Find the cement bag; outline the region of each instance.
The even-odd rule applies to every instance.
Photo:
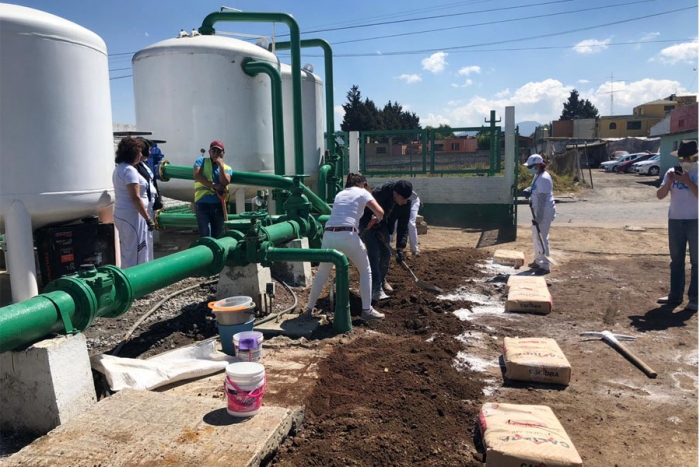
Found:
[[[546,338],[511,338],[505,337],[503,344],[503,356],[506,368],[505,377],[512,380],[527,381],[564,385],[568,385],[571,377],[571,368],[570,364],[554,339]]]
[[[520,467],[524,466],[569,467],[582,466],[582,460],[567,434],[550,408],[545,406],[485,403],[479,413],[478,426],[479,434],[486,452],[485,459],[486,467]]]
[[[525,261],[524,253],[523,252],[508,250],[497,250],[494,254],[493,260],[501,265],[512,266],[516,268],[522,267],[524,265]]]
[[[509,292],[510,288],[515,286],[526,287],[533,287],[538,288],[547,289],[547,284],[545,278],[541,276],[517,275],[510,275],[507,281],[505,288],[505,293]]]
[[[540,314],[549,314],[552,310],[552,298],[545,282],[544,286],[540,285],[525,285],[511,286],[508,293],[508,297],[506,303],[505,310],[509,312],[522,312]]]

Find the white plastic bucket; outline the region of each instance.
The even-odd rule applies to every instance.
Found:
[[[262,333],[257,331],[247,331],[234,334],[233,338],[234,350],[234,356],[237,357],[239,362],[255,362],[260,363],[262,362],[263,352],[262,345],[264,338]]]
[[[207,304],[215,315],[218,324],[227,326],[232,325],[236,325],[245,323],[253,317],[255,308],[255,304],[250,296],[237,296],[223,299]]]
[[[227,412],[231,415],[237,417],[249,417],[258,413],[262,403],[262,399],[266,389],[266,378],[265,369],[262,364],[251,362],[240,362],[231,364],[226,367],[226,377],[224,381],[224,391],[227,397]]]

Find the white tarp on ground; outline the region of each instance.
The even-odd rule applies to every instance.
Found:
[[[209,375],[225,369],[228,364],[236,362],[235,358],[216,350],[216,337],[192,345],[161,354],[145,360],[125,358],[102,354],[91,357],[91,364],[93,369],[105,375],[112,391],[119,391],[126,388],[145,390],[151,390],[177,381]]]

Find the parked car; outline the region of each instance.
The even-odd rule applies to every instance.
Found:
[[[632,171],[640,175],[649,175],[658,176],[660,172],[660,154],[656,154],[646,161],[638,162],[632,165],[633,168]]]
[[[605,170],[605,172],[612,172],[615,170],[616,166],[620,164],[631,160],[636,161],[640,157],[649,154],[645,152],[643,153],[637,153],[625,155],[613,161],[608,161],[601,164],[601,165]]]
[[[641,162],[648,160],[657,154],[648,153],[641,156],[636,159],[623,162],[617,165],[614,170],[618,173],[632,173],[632,165]]]

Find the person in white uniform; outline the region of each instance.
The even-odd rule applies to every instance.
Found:
[[[384,215],[383,210],[369,191],[366,179],[363,175],[351,173],[347,177],[346,187],[335,196],[331,214],[326,224],[322,244],[322,249],[334,249],[342,252],[357,269],[360,275],[360,292],[362,303],[362,310],[361,319],[365,320],[378,319],[383,319],[385,315],[373,309],[371,305],[372,293],[371,289],[372,285],[371,270],[366,248],[358,233],[358,224],[367,206],[374,214],[378,223]],[[315,306],[322,289],[330,276],[333,267],[331,263],[324,262],[320,264],[312,285],[305,314],[310,315]]]
[[[526,196],[530,195],[530,203],[534,213],[532,229],[533,241],[535,254],[533,263],[528,264],[530,268],[539,269],[539,273],[547,275],[550,271],[550,264],[547,258],[550,254],[549,232],[552,221],[556,218],[556,209],[553,194],[553,182],[551,176],[546,170],[546,164],[541,155],[533,153],[525,164],[534,176],[531,187],[526,190]],[[544,246],[540,241],[535,223],[539,225]]]
[[[147,180],[139,174],[135,166],[140,162],[144,143],[127,136],[120,141],[116,153],[115,161],[117,165],[114,170],[112,178],[115,191],[115,198],[114,213],[115,225],[118,231],[121,254],[121,267],[126,268],[148,262],[150,254],[148,235],[156,226],[147,211],[148,201],[147,193],[149,184]]]

